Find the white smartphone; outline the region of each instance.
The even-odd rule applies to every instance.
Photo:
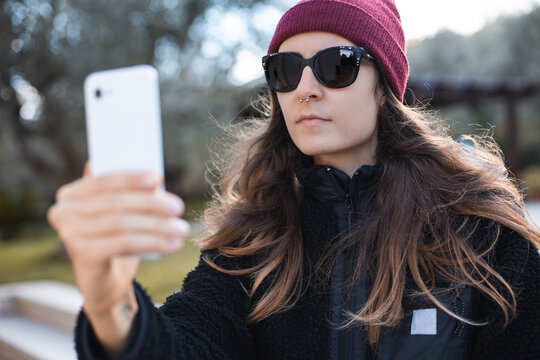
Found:
[[[164,169],[161,118],[158,73],[154,68],[148,65],[135,66],[91,73],[85,80],[84,90],[88,148],[92,175],[96,176],[116,172],[136,172],[151,171],[164,176]]]
[[[88,150],[92,177],[117,172],[145,172],[150,171],[164,176],[164,170],[161,117],[158,73],[154,68],[148,65],[137,66],[94,72],[87,76],[84,83],[84,92]],[[141,257],[146,260],[154,260],[160,258],[154,254],[145,254]]]

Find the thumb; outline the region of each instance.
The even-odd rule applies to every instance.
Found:
[[[90,161],[87,161],[85,165],[83,173],[83,177],[85,177],[86,178],[91,176],[91,170]]]

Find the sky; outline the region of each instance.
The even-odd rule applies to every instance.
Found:
[[[435,34],[438,30],[445,29],[449,29],[462,34],[470,34],[480,29],[487,23],[496,19],[498,16],[518,14],[522,12],[528,12],[535,4],[540,4],[540,0],[512,0],[508,1],[494,0],[454,0],[450,1],[430,0],[396,0],[397,6],[402,18],[402,22],[407,40],[417,39]]]
[[[540,0],[454,0],[450,1],[440,0],[395,0],[402,19],[402,23],[407,41],[416,40],[431,36],[443,29],[448,29],[458,33],[466,35],[478,31],[486,24],[493,21],[501,15],[514,15],[528,12],[536,5],[540,5]],[[260,67],[260,57],[264,54],[256,54],[246,51],[241,51],[233,68],[230,80],[239,85],[264,76]],[[270,9],[257,15],[256,23],[260,24],[261,29],[274,29],[282,14],[274,9]],[[293,0],[281,0],[281,3],[291,6],[297,2]]]

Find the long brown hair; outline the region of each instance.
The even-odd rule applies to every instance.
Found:
[[[516,312],[516,297],[510,285],[488,263],[486,256],[496,244],[502,225],[514,230],[539,248],[540,234],[526,219],[522,197],[514,180],[507,176],[500,150],[489,135],[468,137],[469,146],[461,146],[449,136],[429,112],[403,105],[395,96],[385,80],[381,78],[380,86],[384,94],[384,102],[379,111],[377,160],[384,166],[373,199],[370,214],[357,226],[356,230],[329,248],[318,262],[315,272],[327,261],[332,262],[340,251],[353,247],[358,254],[354,275],[349,278],[348,285],[353,286],[364,272],[370,276],[372,288],[366,302],[357,313],[350,313],[344,327],[359,321],[366,326],[370,343],[376,343],[382,326],[396,326],[403,317],[402,299],[406,289],[406,276],[409,271],[419,290],[445,312],[459,318],[436,299],[434,292],[436,279],[441,277],[450,282],[474,287],[496,302],[503,312],[507,325]],[[303,279],[303,247],[299,221],[300,189],[294,170],[302,155],[289,136],[275,93],[270,91],[261,117],[242,122],[227,129],[233,140],[224,157],[214,162],[212,171],[220,180],[214,184],[213,201],[202,218],[211,235],[196,242],[203,249],[216,249],[225,257],[259,256],[260,261],[251,267],[240,269],[223,269],[208,257],[204,260],[217,270],[232,275],[248,275],[251,280],[250,297],[267,281],[271,284],[255,305],[245,322],[252,324],[292,307],[301,295]],[[493,222],[493,238],[483,247],[474,247],[471,239],[482,221],[487,219]]]

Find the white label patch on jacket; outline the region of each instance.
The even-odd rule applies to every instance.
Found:
[[[414,310],[413,312],[410,335],[437,335],[437,317],[436,308],[429,308],[427,309],[422,309]]]

